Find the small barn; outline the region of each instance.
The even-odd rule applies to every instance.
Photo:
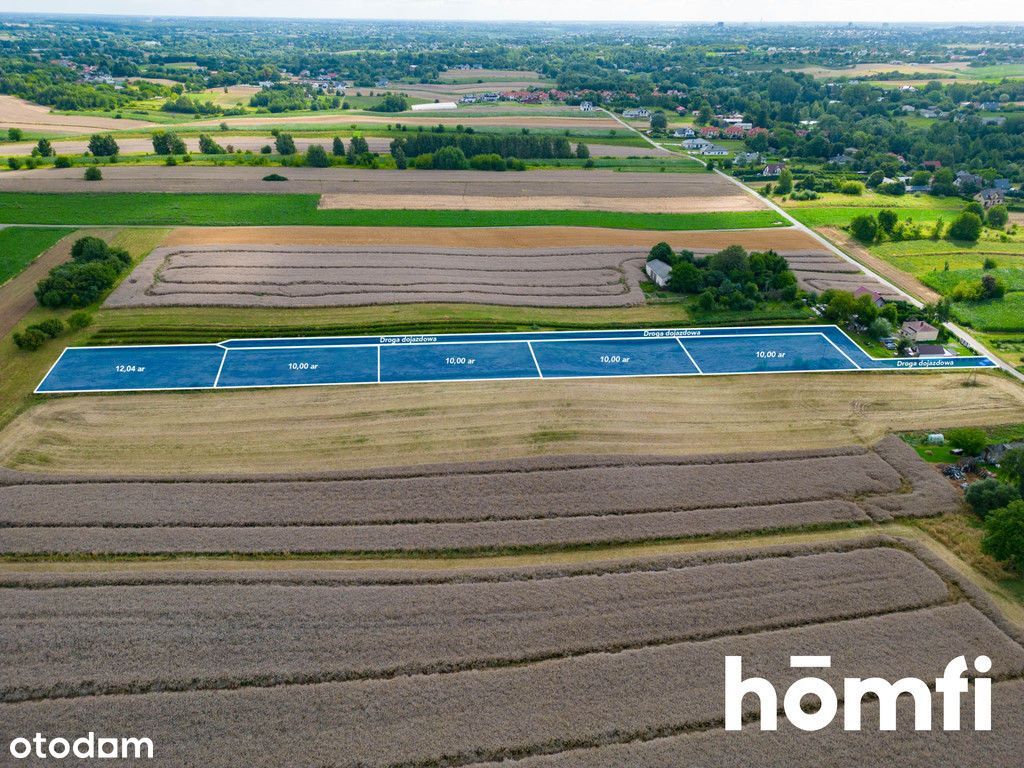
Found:
[[[658,259],[654,259],[647,262],[645,267],[645,271],[650,280],[658,286],[663,288],[667,286],[671,273],[671,266],[668,264]]]

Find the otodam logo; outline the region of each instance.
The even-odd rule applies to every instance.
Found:
[[[861,731],[863,700],[870,695],[877,700],[879,713],[879,731],[897,730],[897,700],[904,695],[912,697],[915,731],[932,731],[932,690],[925,680],[909,677],[892,682],[877,677],[863,678],[844,678],[843,689],[843,728],[847,731]],[[777,731],[778,693],[770,681],[760,677],[742,678],[742,656],[727,656],[725,663],[725,726],[727,731],[740,731],[743,726],[743,704],[745,696],[752,695],[758,699],[760,728],[767,731]],[[808,676],[797,680],[786,690],[783,700],[783,710],[787,719],[797,728],[804,731],[818,731],[831,725],[838,713],[838,696],[832,686],[821,678]],[[959,656],[948,663],[942,675],[934,680],[934,690],[942,700],[942,730],[958,732],[961,728],[961,699],[969,690],[969,682],[965,675],[969,667],[964,656]],[[974,731],[991,731],[991,678],[974,677]],[[831,656],[790,656],[790,667],[794,669],[831,669]],[[986,655],[974,659],[974,669],[981,674],[989,673],[992,663]],[[801,705],[804,697],[815,696],[821,704],[815,712],[805,712]]]

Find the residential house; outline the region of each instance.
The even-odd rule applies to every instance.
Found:
[[[772,163],[766,165],[762,170],[761,175],[765,177],[775,177],[780,175],[785,168],[785,165],[781,163]]]
[[[942,357],[955,356],[943,346],[936,344],[918,344],[912,354],[921,357]]]
[[[746,166],[758,164],[761,160],[761,154],[758,152],[744,152],[738,154],[735,158],[735,162],[737,165]]]
[[[999,111],[1001,107],[1000,103],[992,101],[985,101],[987,102],[982,102],[980,106],[982,111]]]
[[[593,103],[589,101],[584,101],[580,103],[580,112],[592,112],[596,110]]]
[[[720,137],[721,131],[718,127],[712,126],[704,126],[699,129],[699,133],[705,138],[711,139]]]
[[[981,203],[986,210],[993,206],[1005,203],[1005,194],[1003,190],[993,187],[984,189],[975,195],[973,199]]]
[[[690,138],[696,136],[695,132],[692,128],[688,127],[681,128],[674,129],[673,136],[677,138]]]
[[[472,94],[467,94],[460,99],[460,102],[464,104],[472,104],[477,101],[477,97]]]
[[[954,185],[959,188],[972,185],[979,188],[983,187],[984,181],[981,176],[961,170],[957,172],[954,182]]]
[[[860,286],[853,291],[854,297],[859,299],[862,296],[867,295],[871,296],[872,303],[876,306],[880,308],[884,306],[886,302],[882,294],[875,290],[864,286]]]
[[[853,161],[852,157],[844,153],[840,153],[829,158],[828,162],[833,164],[842,166],[847,164]]]
[[[712,144],[701,151],[701,155],[714,156],[723,156],[729,154],[729,150],[720,146]]]
[[[1009,179],[995,179],[993,182],[993,187],[1004,192],[1011,190],[1011,183]]]
[[[922,162],[922,166],[925,170],[936,171],[942,168],[942,164],[941,161],[935,160],[927,160]]]
[[[490,92],[480,95],[480,101],[485,102],[498,102],[501,98],[499,93],[495,92]]]
[[[628,119],[648,119],[651,115],[650,111],[645,108],[642,107],[638,108],[625,109],[622,114],[623,118]]]
[[[692,139],[686,139],[681,142],[681,148],[688,150],[694,150],[701,151],[709,147],[713,146],[711,142],[703,138],[694,138]]]
[[[921,320],[908,320],[901,325],[900,334],[912,341],[917,342],[929,342],[936,341],[938,337],[938,329],[925,321]]]
[[[647,262],[645,267],[645,271],[650,280],[658,286],[663,288],[667,286],[672,271],[670,265],[658,259],[654,259]]]

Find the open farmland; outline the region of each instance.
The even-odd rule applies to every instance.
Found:
[[[586,115],[575,108],[563,108],[560,114],[550,114],[547,109],[544,114],[530,114],[530,109],[518,108],[503,114],[493,114],[494,109],[481,108],[477,110],[462,109],[423,116],[409,112],[384,114],[358,113],[351,111],[327,114],[236,117],[229,117],[183,123],[181,127],[215,129],[223,122],[231,128],[302,126],[394,125],[397,121],[403,125],[424,127],[440,125],[451,127],[461,125],[548,129],[594,129],[613,130],[621,128],[621,124],[606,115]]]
[[[626,306],[644,303],[639,283],[643,276],[644,252],[635,250],[590,249],[459,251],[425,247],[336,248],[222,247],[156,249],[107,300],[106,307],[227,305],[254,306],[342,306],[420,302],[465,302],[504,305],[543,306]]]
[[[0,431],[0,465],[38,472],[108,475],[112,466],[125,475],[165,476],[333,471],[360,468],[507,459],[542,455],[677,455],[746,451],[754,444],[772,450],[819,448],[843,444],[871,445],[891,431],[1018,422],[1024,403],[1024,392],[1013,382],[998,375],[949,372],[939,374],[915,373],[802,374],[742,376],[714,380],[666,378],[466,383],[457,387],[439,384],[351,387],[58,398],[36,404]]]
[[[34,104],[10,95],[0,95],[0,125],[22,129],[27,132],[79,134],[95,130],[122,130],[149,127],[155,124],[146,121],[129,119],[119,119],[77,114],[53,114],[49,107]]]
[[[639,146],[611,144],[602,144],[598,136],[596,142],[585,141],[593,158],[612,157],[616,158],[633,157],[662,157],[664,153],[650,146]],[[222,147],[232,147],[235,151],[258,152],[265,146],[274,146],[274,137],[269,134],[265,136],[218,133],[212,136]],[[154,152],[151,138],[135,137],[117,137],[121,155],[148,154]],[[52,146],[57,155],[80,155],[88,150],[88,139],[52,140]],[[34,142],[0,143],[0,156],[28,156],[36,146]],[[330,150],[332,136],[305,137],[295,136],[294,142],[299,153],[303,153],[312,145],[320,145]],[[389,152],[391,139],[386,137],[368,136],[366,140],[370,151],[383,154]],[[199,137],[180,136],[191,153],[199,153]]]
[[[85,181],[79,168],[13,172],[0,175],[0,191],[41,193],[99,191],[103,192],[220,193],[257,192],[259,193],[325,194],[321,207],[369,209],[397,208],[458,209],[592,209],[607,201],[601,209],[668,213],[683,212],[765,210],[764,205],[722,177],[704,174],[659,174],[604,171],[541,171],[524,173],[444,171],[391,171],[344,168],[289,168],[283,171],[288,181],[269,183],[262,179],[268,172],[265,167],[242,167],[178,166],[126,166],[106,168],[101,185]],[[547,197],[562,204],[542,202]],[[533,197],[542,199],[531,207]]]
[[[900,439],[891,436],[870,451],[855,448],[793,454],[751,454],[687,458],[641,457],[629,460],[555,459],[423,468],[420,472],[383,472],[307,481],[143,483],[45,481],[27,476],[11,476],[12,485],[0,487],[5,535],[0,554],[85,553],[353,552],[471,550],[603,544],[806,527],[860,524],[903,516],[943,514],[957,509],[957,497],[945,480]],[[76,512],[72,519],[65,512],[73,495]]]
[[[788,668],[789,655],[811,648],[829,649],[835,664],[821,675],[835,686],[843,675],[934,678],[948,661],[951,644],[968,657],[990,655],[998,685],[1013,692],[1024,672],[1024,652],[1017,637],[976,590],[927,555],[898,540],[869,539],[828,552],[825,547],[759,550],[741,556],[695,556],[552,568],[421,576],[383,571],[355,577],[303,574],[227,578],[211,573],[93,584],[88,576],[47,579],[26,590],[8,576],[1,637],[39,637],[3,650],[18,663],[6,666],[0,687],[4,720],[14,731],[88,727],[101,731],[146,731],[161,748],[156,764],[209,763],[214,756],[244,749],[247,766],[276,766],[299,749],[316,763],[371,766],[461,764],[510,758],[572,759],[582,749],[647,751],[661,747],[666,737],[722,741],[721,660],[726,653],[744,656],[744,674],[768,677],[783,689],[802,672]],[[1002,707],[991,734],[960,734],[963,752],[990,767],[1020,747],[1019,708]],[[769,765],[791,765],[791,743],[775,742],[759,759]],[[261,723],[238,744],[236,727],[239,722]],[[26,627],[26,610],[39,617]],[[997,736],[1000,750],[984,749]]]

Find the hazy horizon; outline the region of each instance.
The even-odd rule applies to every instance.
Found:
[[[607,0],[565,0],[555,3],[530,0],[383,0],[370,6],[371,12],[360,13],[358,9],[347,9],[345,14],[337,14],[337,5],[329,0],[297,0],[289,5],[290,13],[282,15],[280,5],[269,0],[228,0],[214,7],[201,0],[181,0],[171,12],[163,8],[155,14],[151,5],[137,0],[102,0],[85,9],[73,0],[57,0],[41,5],[31,0],[17,0],[0,4],[0,13],[41,15],[54,14],[73,16],[113,16],[313,20],[332,21],[390,21],[638,23],[777,23],[954,24],[975,25],[1024,22],[1024,2],[997,0],[984,6],[987,19],[964,19],[964,4],[947,0],[911,0],[894,5],[890,0],[837,0],[815,7],[815,18],[807,18],[806,2],[783,0],[768,5],[750,0],[738,0],[728,5],[688,6],[680,16],[677,3],[658,0],[625,5]],[[629,19],[621,18],[624,8],[629,7]]]

